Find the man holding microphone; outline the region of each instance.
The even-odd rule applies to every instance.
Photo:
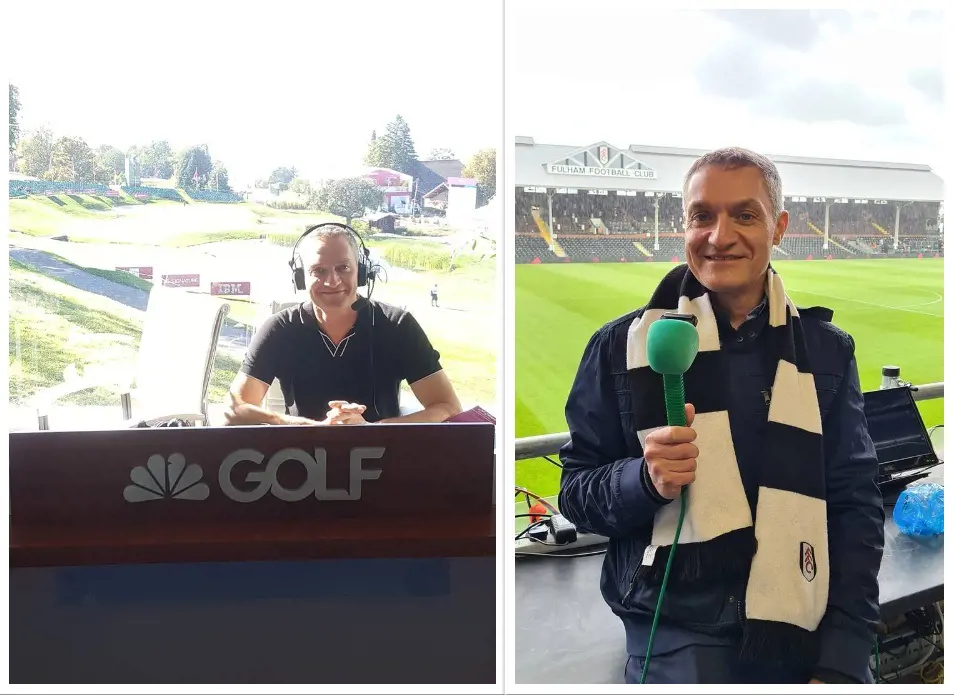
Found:
[[[628,654],[626,682],[640,682],[654,631],[647,683],[870,683],[869,659],[880,614],[877,579],[884,541],[884,510],[875,480],[879,466],[866,424],[852,337],[831,324],[832,313],[825,309],[796,309],[770,264],[772,248],[780,243],[788,224],[779,172],[768,158],[736,147],[707,153],[692,165],[683,183],[687,264],[673,269],[660,283],[647,305],[602,327],[588,342],[565,408],[571,439],[561,452],[563,467],[559,505],[562,513],[584,531],[609,537],[600,586],[605,600],[624,625]],[[696,316],[700,351],[685,377],[687,427],[667,427],[660,376],[647,367],[647,329],[667,311]],[[673,544],[683,487],[687,489],[685,521],[677,545]],[[662,578],[670,553],[673,565],[660,603]],[[658,627],[652,627],[658,605]]]

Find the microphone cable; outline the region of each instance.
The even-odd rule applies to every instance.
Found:
[[[366,309],[370,317],[370,327],[368,333],[369,355],[369,371],[371,387],[372,404],[376,417],[375,422],[381,418],[381,412],[378,405],[377,399],[376,380],[374,366],[374,359],[375,315],[374,307],[369,298],[373,289],[373,280],[369,280],[369,286],[367,298],[358,294],[356,301],[352,303],[351,308],[358,313]]]
[[[687,427],[685,392],[683,374],[688,370],[698,351],[697,318],[690,314],[665,313],[651,327],[646,339],[651,368],[662,375],[667,421],[668,426]],[[642,668],[639,683],[645,684],[652,656],[652,651],[663,603],[666,593],[672,565],[686,513],[688,485],[682,487],[680,494],[680,510],[655,609],[647,646],[646,658]],[[651,341],[661,345],[682,344],[685,350],[661,350],[658,357],[649,349]],[[660,364],[655,363],[661,357]]]

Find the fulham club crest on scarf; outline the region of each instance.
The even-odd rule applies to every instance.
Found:
[[[801,542],[799,554],[800,570],[805,579],[810,582],[815,578],[816,572],[815,554],[812,545],[806,542]]]

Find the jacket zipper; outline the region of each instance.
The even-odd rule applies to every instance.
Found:
[[[636,588],[637,570],[634,570],[632,576],[627,593],[624,596],[622,600],[622,604],[624,608],[627,608],[630,600]]]

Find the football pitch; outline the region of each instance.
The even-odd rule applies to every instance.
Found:
[[[647,300],[661,277],[673,267],[672,263],[611,264],[579,263],[515,266],[515,298],[516,438],[567,431],[563,408],[583,351],[592,334],[606,322],[639,307]],[[879,388],[881,366],[894,363],[902,368],[902,378],[915,383],[943,381],[943,259],[888,259],[867,261],[782,261],[773,263],[785,282],[786,290],[798,306],[826,306],[834,311],[834,323],[854,337],[863,391]],[[516,483],[544,496],[557,493],[559,485],[559,469],[543,459],[516,461]],[[943,423],[943,399],[918,403],[927,427]]]

